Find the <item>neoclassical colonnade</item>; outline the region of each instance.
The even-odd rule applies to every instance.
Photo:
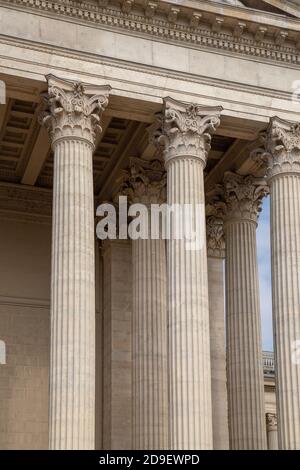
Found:
[[[291,349],[293,342],[300,338],[299,298],[300,294],[300,198],[300,126],[273,118],[263,137],[263,146],[252,156],[266,167],[266,178],[226,173],[223,182],[205,202],[204,171],[209,152],[211,136],[218,126],[222,109],[182,103],[166,98],[162,111],[150,132],[150,139],[162,150],[167,178],[165,183],[164,168],[140,162],[138,170],[131,174],[124,190],[131,200],[149,204],[166,200],[168,204],[192,204],[194,208],[206,204],[208,209],[206,222],[204,210],[200,220],[201,226],[207,225],[207,240],[195,251],[186,250],[183,240],[168,239],[166,248],[163,240],[132,240],[133,300],[132,332],[133,336],[133,448],[208,449],[216,448],[263,449],[267,447],[263,397],[263,385],[256,236],[257,219],[262,199],[270,189],[271,201],[273,302],[276,352],[279,447],[285,449],[300,449],[300,422],[299,365],[293,363]],[[96,136],[101,127],[101,116],[108,102],[110,87],[85,85],[48,76],[48,93],[45,97],[46,108],[41,120],[48,128],[54,154],[53,221],[51,301],[50,430],[50,449],[94,449],[95,389],[95,291],[94,268],[94,216],[92,159]],[[226,386],[223,267],[224,256],[226,269],[226,342],[228,392]],[[227,392],[229,431],[227,426]]]

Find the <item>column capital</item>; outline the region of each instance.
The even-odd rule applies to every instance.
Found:
[[[262,166],[265,168],[267,177],[269,180],[278,175],[287,174],[300,174],[300,122],[294,123],[275,117],[271,119],[267,130],[260,134],[260,141],[263,145],[252,152],[252,158]]]
[[[221,199],[223,191],[222,186],[216,185],[213,191],[208,194],[208,201],[206,205],[206,227],[207,249],[207,253],[209,257],[221,258],[225,258],[225,244],[224,221],[225,212],[226,208],[226,204]]]
[[[232,221],[235,219],[239,220],[243,219],[256,222],[261,209],[262,200],[269,192],[268,186],[264,178],[258,178],[251,175],[245,176],[230,172],[226,172],[224,178],[224,201],[226,205],[225,216],[225,222],[227,223]]]
[[[220,123],[220,115],[223,108],[221,106],[217,107],[209,107],[196,104],[180,102],[168,97],[164,101],[162,113],[156,114],[156,122],[149,128],[150,140],[157,146],[164,151],[164,156],[166,165],[172,158],[198,158],[201,164],[205,167],[208,153],[211,145],[211,134],[213,134]]]
[[[206,225],[207,247],[207,253],[209,257],[220,258],[225,258],[225,240],[223,224],[223,220],[213,215],[206,217]]]
[[[151,204],[161,204],[166,202],[166,174],[163,163],[158,159],[150,161],[144,160],[140,158],[131,158],[129,168],[123,172],[121,185],[118,192],[118,195],[124,195],[128,197],[130,203],[140,203],[148,205]]]
[[[67,80],[58,78],[51,74],[46,76],[48,87],[48,92],[42,95],[44,102],[43,110],[40,114],[40,122],[48,129],[53,146],[59,139],[67,139],[74,138],[86,141],[94,146],[97,133],[101,132],[100,121],[101,116],[108,103],[108,97],[111,86],[95,86],[75,81]]]
[[[266,416],[266,421],[267,431],[277,431],[277,415],[274,413],[267,413]]]

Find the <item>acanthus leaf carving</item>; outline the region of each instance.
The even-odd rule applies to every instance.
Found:
[[[205,167],[208,153],[211,145],[211,136],[220,124],[220,115],[223,107],[205,107],[200,105],[180,102],[168,97],[164,99],[164,105],[163,112],[156,115],[156,121],[149,129],[150,141],[164,152],[166,165],[173,157],[187,157],[198,158]]]
[[[256,222],[260,212],[263,198],[270,193],[266,180],[263,178],[258,178],[251,175],[244,176],[231,172],[226,172],[224,176],[224,201],[226,204],[226,209],[225,216],[226,222],[236,219],[241,219],[250,220]]]
[[[225,243],[224,220],[226,209],[226,205],[222,199],[223,193],[223,189],[222,185],[217,184],[212,191],[207,194],[206,209],[206,229],[207,249],[207,253],[209,257],[225,258]]]
[[[213,215],[206,218],[206,226],[207,248],[207,252],[208,256],[212,257],[216,257],[225,258],[225,240],[223,222],[224,221],[220,218]]]
[[[267,429],[268,431],[277,430],[277,415],[274,413],[267,413],[266,415],[266,419]]]
[[[109,86],[93,86],[79,82],[60,79],[51,75],[47,75],[48,88],[48,92],[43,95],[44,103],[44,107],[40,115],[40,122],[48,129],[52,142],[56,142],[59,138],[74,137],[83,139],[94,145],[97,134],[102,131],[100,123],[102,114],[108,103]]]
[[[129,168],[123,171],[121,178],[120,186],[117,195],[124,195],[128,197],[130,203],[141,203],[146,205],[153,204],[162,204],[166,202],[166,174],[163,163],[157,159],[149,161],[138,158],[131,158]]]
[[[267,130],[262,132],[259,138],[262,146],[256,149],[252,153],[252,157],[254,161],[264,168],[268,179],[271,179],[278,175],[292,173],[300,174],[300,123],[293,123],[274,117],[271,120]]]

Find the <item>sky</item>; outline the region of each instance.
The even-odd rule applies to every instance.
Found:
[[[262,335],[263,351],[273,351],[272,316],[272,305],[271,282],[271,265],[270,242],[270,197],[264,199],[262,210],[258,220],[257,237],[258,262],[259,268],[260,300],[262,324]]]

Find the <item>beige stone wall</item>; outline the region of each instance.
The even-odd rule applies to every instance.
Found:
[[[0,365],[0,449],[48,449],[48,404],[50,325],[49,320],[51,248],[51,225],[20,222],[0,219],[0,339],[6,343],[7,365]],[[96,432],[96,449],[102,449],[102,420],[103,416],[102,403],[103,366],[102,357],[103,344],[102,339],[103,324],[102,307],[102,262],[97,241],[96,243],[96,414],[95,418]]]
[[[48,444],[48,384],[49,350],[49,316],[51,229],[50,225],[41,225],[30,223],[0,220],[0,339],[5,341],[7,352],[7,365],[0,365],[0,449],[46,449]]]
[[[276,404],[275,381],[275,379],[269,379],[265,378],[264,383],[265,408],[265,412],[268,413],[272,413],[276,414],[277,413]]]

